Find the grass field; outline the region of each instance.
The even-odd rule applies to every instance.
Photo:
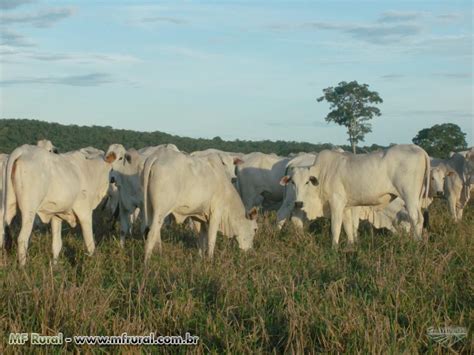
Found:
[[[15,244],[0,269],[0,353],[26,353],[32,350],[47,352],[90,350],[101,353],[110,351],[228,353],[293,352],[395,353],[448,352],[472,353],[474,348],[472,335],[474,316],[474,209],[472,204],[465,212],[464,220],[457,225],[450,221],[446,207],[440,203],[431,209],[431,231],[428,241],[416,242],[406,235],[371,234],[365,229],[356,248],[347,248],[344,235],[340,251],[332,251],[330,244],[329,222],[323,221],[301,234],[289,227],[280,232],[274,226],[274,214],[260,216],[260,228],[255,240],[255,250],[246,254],[240,252],[235,241],[219,238],[213,263],[200,258],[191,232],[180,226],[164,231],[163,256],[155,254],[146,270],[143,265],[143,240],[137,235],[121,250],[113,232],[105,232],[105,224],[96,229],[98,248],[94,257],[87,257],[80,232],[63,227],[64,246],[58,265],[51,266],[51,237],[47,230],[33,233],[27,265],[23,270],[17,266]],[[35,332],[47,335],[119,335],[126,331],[129,335],[156,333],[161,335],[194,334],[200,337],[198,345],[177,347],[135,346],[77,346],[72,343],[51,347],[7,345],[10,332]],[[427,336],[428,327],[462,326],[469,329],[468,338],[448,348],[441,347]]]

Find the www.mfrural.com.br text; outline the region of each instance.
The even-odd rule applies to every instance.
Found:
[[[36,345],[61,345],[71,343],[78,345],[156,345],[160,346],[179,345],[197,345],[199,340],[199,336],[191,335],[188,331],[183,335],[157,335],[152,332],[146,335],[129,335],[125,332],[120,335],[84,335],[64,336],[63,332],[56,335],[42,335],[38,333],[21,333],[10,333],[8,341],[9,345],[23,345],[27,344]]]

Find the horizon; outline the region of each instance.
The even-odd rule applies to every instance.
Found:
[[[472,24],[473,10],[471,1],[427,1],[363,1],[271,2],[267,1],[158,3],[122,1],[68,1],[0,0],[0,117],[22,117],[67,125],[102,126],[145,132],[158,131],[183,137],[212,139],[217,136],[226,141],[243,140],[293,141],[320,144],[348,145],[346,128],[323,121],[330,105],[316,101],[324,88],[353,80],[367,84],[382,97],[381,116],[372,120],[373,131],[358,146],[382,145],[410,143],[420,130],[440,123],[456,123],[465,134],[468,147],[473,145],[473,133]]]

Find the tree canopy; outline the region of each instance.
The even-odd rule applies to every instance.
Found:
[[[325,100],[330,103],[331,112],[324,118],[328,122],[333,122],[346,127],[353,153],[356,153],[356,147],[359,142],[364,140],[365,135],[372,131],[369,121],[375,116],[381,116],[380,109],[370,104],[379,104],[383,102],[378,93],[374,91],[370,91],[368,84],[360,84],[356,81],[347,82],[343,81],[335,87],[329,87],[323,90],[323,95],[316,100],[319,102]]]
[[[416,136],[414,137],[412,141],[423,148],[430,156],[440,158],[448,158],[451,151],[457,151],[467,149],[467,143],[465,139],[466,135],[460,128],[458,125],[451,123],[446,123],[444,124],[438,124],[431,127],[420,130]]]
[[[122,143],[127,149],[132,147],[138,149],[148,146],[170,143],[176,144],[180,150],[190,152],[210,148],[214,148],[222,150],[246,153],[257,151],[268,153],[274,153],[287,156],[291,153],[318,151],[325,149],[330,149],[334,146],[328,143],[314,144],[305,142],[283,141],[272,141],[268,140],[260,141],[239,140],[227,141],[217,137],[211,139],[182,137],[158,131],[150,132],[140,132],[129,130],[119,129],[103,126],[88,126],[66,125],[35,120],[23,119],[0,119],[0,153],[9,153],[17,147],[23,144],[35,144],[38,139],[49,139],[63,152],[69,151],[88,146],[93,146],[105,151],[111,143]],[[348,150],[347,146],[341,147]]]

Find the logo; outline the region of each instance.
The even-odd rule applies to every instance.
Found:
[[[445,347],[450,347],[459,342],[463,340],[467,337],[467,329],[464,327],[448,327],[438,328],[430,327],[427,331],[428,337],[439,344]]]

